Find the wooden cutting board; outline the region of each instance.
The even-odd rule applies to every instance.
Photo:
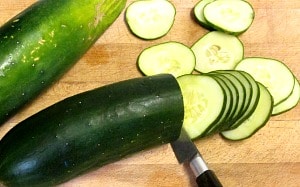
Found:
[[[272,117],[265,127],[249,139],[237,142],[226,141],[218,135],[195,141],[197,146],[210,167],[214,170],[224,185],[229,187],[244,186],[296,187],[300,185],[300,104],[296,108],[280,116]],[[142,76],[136,68],[136,58],[144,48],[154,44],[172,40],[180,42],[190,46],[207,32],[196,23],[191,16],[191,10],[198,0],[171,0],[177,9],[176,20],[170,32],[163,38],[152,41],[144,41],[137,38],[130,33],[124,21],[124,12],[119,18],[88,52],[65,76],[6,123],[0,127],[0,139],[12,127],[22,120],[48,106],[66,97],[97,87],[122,80]],[[256,17],[250,29],[240,37],[245,46],[245,57],[260,56],[273,58],[281,60],[292,70],[298,79],[300,79],[299,61],[300,57],[300,0],[249,0],[255,9]],[[129,187],[133,186],[146,187],[164,186],[165,187],[196,186],[191,171],[184,165],[178,165],[169,144],[140,152],[120,161],[113,163],[81,176],[61,185],[65,187],[83,187],[116,186]],[[10,18],[34,2],[36,0],[0,0],[0,25]],[[129,0],[127,5],[133,1]]]

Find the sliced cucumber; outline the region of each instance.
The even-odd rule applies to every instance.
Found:
[[[236,87],[233,83],[228,77],[223,74],[222,74],[215,75],[223,80],[226,85],[230,91],[231,93],[231,106],[232,106],[226,120],[226,124],[230,124],[234,116],[237,109],[238,105],[239,96],[238,91]]]
[[[228,80],[224,80],[224,76],[223,78],[215,75],[209,75],[213,78],[219,83],[223,90],[225,95],[225,107],[221,115],[215,123],[211,125],[205,133],[205,136],[208,136],[213,134],[220,131],[218,130],[222,128],[228,125],[228,120],[229,118],[232,114],[235,109],[235,105],[234,96],[231,85],[228,84]]]
[[[235,95],[234,97],[235,109],[229,119],[229,122],[227,123],[231,124],[235,121],[240,117],[244,106],[246,102],[246,91],[241,80],[240,80],[230,72],[232,72],[231,70],[229,71],[218,71],[212,72],[212,73],[224,76],[225,77],[232,83],[232,91]]]
[[[205,20],[203,11],[205,6],[210,3],[216,0],[202,0],[198,2],[195,6],[193,10],[195,17],[198,21],[201,26],[207,29],[211,30],[214,28],[212,27],[211,26],[211,25],[207,23],[206,18]]]
[[[241,0],[217,0],[206,5],[203,10],[204,17],[208,24],[209,24],[214,28],[217,30],[236,35],[238,35],[244,32],[249,28],[252,23],[254,19],[254,11],[252,7],[248,2]]]
[[[232,83],[227,85],[228,88],[233,95],[229,98],[227,98],[226,102],[231,102],[231,110],[227,113],[222,115],[226,115],[225,116],[219,124],[212,126],[205,135],[209,135],[226,130],[232,129],[233,127],[235,128],[251,115],[255,108],[257,104],[258,98],[259,96],[258,87],[254,79],[249,75],[247,79],[243,72],[241,72],[234,70],[220,70],[218,71],[210,72],[209,74],[226,82],[226,78],[227,79]],[[254,94],[254,97],[251,95]]]
[[[252,114],[249,118],[236,128],[232,130],[221,132],[221,135],[225,138],[231,140],[240,140],[248,138],[254,134],[257,130],[261,128],[266,124],[270,117],[273,106],[273,99],[271,95],[267,89],[262,84],[258,83],[260,94],[259,100],[257,106]]]
[[[250,104],[253,90],[252,85],[248,79],[246,77],[243,72],[238,71],[234,70],[228,70],[226,71],[218,71],[216,72],[221,72],[230,74],[236,77],[239,82],[241,83],[244,90],[244,94],[242,91],[239,91],[240,97],[240,99],[244,99],[244,101],[242,109],[241,109],[239,118],[243,115],[248,108]],[[241,86],[236,86],[239,87]],[[240,87],[239,90],[241,89]],[[237,82],[236,84],[238,84]]]
[[[234,69],[237,63],[243,59],[244,48],[242,43],[236,36],[230,35],[217,31],[213,31],[208,33],[198,40],[191,48],[194,52],[196,57],[196,64],[195,69],[200,72],[205,73],[216,70],[223,70]]]
[[[217,133],[221,133],[225,138],[233,140],[239,140],[247,138],[251,136],[259,129],[266,124],[273,110],[274,102],[272,95],[262,83],[258,82],[248,73],[244,71],[234,70],[220,70],[202,74],[195,74],[185,75],[177,78],[182,92],[185,109],[185,115],[183,125],[192,139],[207,136]],[[283,105],[284,101],[277,106],[295,106],[298,102],[300,97],[300,87],[298,81],[294,79],[297,83],[290,97],[286,101],[288,105]],[[289,108],[287,107],[284,110]]]
[[[280,103],[274,106],[273,108],[272,115],[277,115],[285,112],[288,111],[293,108],[299,103],[300,97],[300,86],[298,81],[295,77],[295,83],[293,89],[293,90],[290,96]]]
[[[241,70],[247,72],[253,76],[255,80],[263,84],[270,92],[274,99],[274,105],[276,105],[287,98],[292,92],[294,85],[295,81],[294,80],[294,76],[287,66],[283,63],[277,60],[272,59],[255,57],[245,58],[236,66],[235,70]]]
[[[219,83],[213,78],[209,76],[201,75],[186,75],[182,76],[177,79],[181,89],[183,97],[184,107],[184,117],[183,126],[186,130],[189,135],[192,139],[203,136],[210,126],[214,124],[222,115],[224,111],[226,103],[225,100],[226,98],[223,90]]]
[[[229,129],[233,129],[236,128],[247,119],[251,116],[257,106],[260,96],[260,90],[258,85],[254,78],[249,74],[245,72],[239,72],[242,73],[247,80],[247,82],[243,82],[244,85],[247,85],[249,82],[251,86],[251,93],[248,93],[247,96],[250,100],[248,104],[248,107],[244,109],[240,117],[230,125]]]
[[[176,10],[172,3],[166,0],[138,0],[140,1],[135,1],[131,4],[128,7],[125,14],[126,21],[132,33],[139,37],[143,39],[156,39],[163,36],[168,33],[172,26],[174,22],[175,18]]]
[[[239,97],[237,109],[233,120],[231,122],[230,126],[231,126],[240,121],[241,121],[247,117],[243,117],[246,111],[247,111],[251,101],[252,95],[253,90],[252,85],[249,80],[245,77],[242,72],[234,70],[218,70],[220,71],[215,71],[215,73],[222,73],[230,78],[231,78],[231,80],[235,85],[238,90]],[[254,79],[252,79],[253,81],[254,83]],[[225,130],[224,128],[221,130]],[[232,76],[227,76],[230,75]]]
[[[185,74],[189,74],[193,72],[196,63],[195,56],[192,50],[188,47],[183,44],[176,42],[167,42],[153,46],[152,46],[143,50],[138,59],[138,67],[144,74],[148,76],[162,73],[166,73],[171,74],[176,77],[178,77]]]

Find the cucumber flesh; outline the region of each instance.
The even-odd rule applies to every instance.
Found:
[[[221,117],[219,123],[214,125],[207,131],[206,136],[226,130],[230,129],[235,128],[251,115],[255,108],[258,100],[258,94],[257,89],[258,87],[254,79],[249,75],[248,79],[243,73],[245,72],[241,72],[234,70],[218,70],[207,74],[210,75],[223,81],[224,83],[227,82],[227,89],[233,94],[229,95],[227,94],[226,102],[231,102],[231,109],[227,113],[223,113],[223,117]],[[251,95],[254,94],[254,97]]]
[[[300,86],[298,81],[295,77],[295,82],[293,90],[290,96],[280,103],[274,106],[273,108],[272,115],[277,115],[285,112],[290,110],[295,107],[296,107],[299,102],[300,98]]]
[[[253,76],[255,80],[263,84],[270,92],[274,99],[274,106],[286,99],[292,92],[295,83],[294,76],[288,67],[280,61],[272,59],[255,57],[245,58],[237,65],[235,69],[247,72]]]
[[[205,35],[196,42],[194,44],[191,48],[196,56],[196,63],[195,70],[200,71],[198,72],[206,73],[217,70],[230,70],[234,68],[238,62],[242,60],[244,54],[244,49],[243,45],[239,39],[235,36],[226,34],[218,31],[211,31]]]
[[[239,118],[230,125],[229,129],[233,129],[236,128],[243,122],[251,116],[257,106],[260,96],[260,90],[258,85],[254,78],[249,74],[245,72],[239,72],[242,73],[244,75],[250,84],[251,86],[251,93],[249,93],[248,98],[250,98],[249,101],[248,107],[244,109],[244,110]],[[247,84],[246,82],[243,84]]]
[[[205,136],[208,136],[217,132],[222,128],[225,126],[227,126],[229,118],[232,114],[235,109],[234,104],[235,106],[234,99],[233,95],[234,96],[233,92],[230,87],[228,83],[225,79],[224,81],[224,77],[222,78],[218,76],[213,75],[209,75],[217,81],[222,88],[224,92],[225,96],[225,107],[221,115],[215,123],[211,125],[209,129],[205,132]]]
[[[198,2],[195,6],[193,10],[193,12],[195,16],[195,17],[201,26],[207,29],[212,30],[213,30],[213,29],[210,24],[209,25],[204,17],[204,13],[203,11],[205,6],[210,3],[216,0],[202,0]]]
[[[209,25],[217,30],[218,30],[231,34],[238,35],[244,32],[249,28],[252,23],[254,19],[254,11],[252,7],[248,2],[241,0],[217,0],[210,3],[205,6],[203,12],[205,20],[207,21]]]
[[[232,82],[226,75],[222,74],[218,74],[217,77],[221,78],[230,91],[231,95],[231,104],[230,111],[226,119],[226,121],[224,125],[226,124],[230,124],[231,121],[234,116],[237,109],[238,105],[239,96],[238,91],[236,87]]]
[[[144,49],[139,56],[138,61],[138,66],[141,71],[147,76],[154,75],[162,73],[166,73],[171,74],[176,77],[181,76],[185,74],[189,74],[193,72],[195,65],[195,56],[192,50],[188,47],[180,43],[176,42],[166,42]]]
[[[221,132],[221,135],[225,138],[231,140],[240,140],[248,138],[255,134],[255,132],[261,128],[266,124],[270,117],[273,106],[273,99],[271,95],[267,89],[262,84],[258,83],[260,94],[258,103],[254,111],[248,119],[246,120],[236,128],[231,130]]]
[[[241,79],[243,80],[239,80],[236,76],[232,75],[234,74],[233,71],[229,70],[231,71],[219,71],[211,72],[210,74],[212,73],[218,76],[222,75],[223,76],[227,78],[231,83],[230,89],[232,90],[233,96],[233,104],[234,110],[232,110],[231,115],[228,116],[228,121],[226,125],[223,125],[223,126],[220,130],[228,129],[230,126],[242,116],[243,109],[245,104],[247,103],[246,98],[246,91],[243,85],[245,83],[241,82],[245,80]]]
[[[234,85],[237,90],[237,94],[238,98],[236,110],[231,121],[234,121],[240,117],[246,103],[246,90],[244,86],[244,81],[245,81],[242,76],[242,79],[241,76],[237,76],[237,74],[236,72],[231,70],[227,71],[223,70],[225,71],[217,71],[214,73],[222,73],[222,75],[228,78]],[[239,79],[240,77],[241,79],[241,80]]]
[[[245,95],[240,97],[240,99],[244,99],[243,107],[240,112],[239,118],[241,118],[245,112],[248,108],[250,104],[252,96],[253,89],[252,85],[248,79],[246,77],[243,72],[238,71],[234,70],[230,70],[228,71],[222,71],[220,72],[226,73],[228,73],[236,77],[242,85],[243,88],[245,93],[238,93],[241,95]],[[241,90],[241,88],[238,89]],[[219,72],[221,71],[217,71]]]
[[[141,38],[149,40],[152,39],[156,39],[166,35],[171,28],[174,22],[175,18],[176,10],[172,3],[166,0],[141,0],[139,1],[135,1],[127,7],[125,15],[126,21],[132,33]]]
[[[203,136],[210,126],[214,124],[219,118],[222,114],[225,108],[226,103],[225,100],[226,98],[223,90],[219,83],[213,78],[209,76],[201,75],[185,75],[178,78],[177,79],[181,89],[183,97],[184,107],[184,117],[183,126],[189,135],[193,139]]]

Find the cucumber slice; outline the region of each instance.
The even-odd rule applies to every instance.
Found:
[[[232,74],[234,74],[232,70],[226,70],[228,71],[222,70],[224,71],[219,71],[211,72],[217,74],[224,76],[228,79],[229,79],[233,86],[233,94],[235,91],[235,98],[234,96],[235,102],[235,108],[234,113],[233,113],[229,123],[230,124],[235,121],[240,117],[244,106],[246,101],[246,92],[244,87],[242,83],[237,77]]]
[[[232,130],[226,131],[221,132],[221,135],[225,138],[231,140],[240,140],[248,138],[251,136],[266,124],[270,117],[273,106],[273,99],[271,95],[267,89],[262,84],[258,83],[260,94],[259,100],[257,106],[252,114],[249,118],[236,128]]]
[[[244,32],[249,28],[252,23],[254,19],[254,11],[252,7],[248,2],[241,0],[218,0],[208,4],[205,6],[203,11],[204,17],[208,23],[209,24],[214,28],[221,31],[231,34],[238,35]]]
[[[294,77],[295,82],[293,90],[290,96],[280,103],[274,106],[273,108],[272,115],[277,115],[285,112],[288,111],[293,108],[296,107],[299,102],[300,98],[300,86],[298,80],[295,78]]]
[[[287,66],[283,63],[277,60],[265,58],[255,57],[245,58],[237,65],[235,69],[240,70],[247,72],[253,76],[255,80],[263,84],[270,92],[274,99],[274,105],[276,105],[287,98],[292,92],[294,85],[295,81],[294,80],[294,76]]]
[[[200,72],[205,73],[216,70],[225,70],[234,69],[237,63],[243,59],[244,48],[242,43],[236,36],[230,35],[217,31],[213,31],[208,33],[198,40],[191,48],[194,52],[196,57],[196,64],[195,69]]]
[[[244,100],[243,106],[240,112],[239,118],[243,115],[248,108],[250,104],[252,95],[252,86],[250,82],[242,72],[234,70],[231,70],[227,71],[216,71],[218,72],[222,72],[230,74],[236,77],[237,79],[242,85],[244,92],[244,94],[241,90],[239,93],[241,97],[239,98]],[[240,87],[239,89],[241,89]]]
[[[238,91],[236,87],[230,79],[223,74],[217,74],[216,76],[223,80],[226,85],[230,91],[231,93],[231,106],[230,111],[227,117],[225,124],[229,125],[233,118],[235,114],[236,110],[238,106],[238,104],[239,96]]]
[[[225,100],[226,98],[223,90],[219,83],[213,78],[209,76],[201,75],[185,75],[177,78],[179,84],[182,92],[184,105],[184,117],[183,126],[189,135],[193,139],[203,136],[210,126],[216,122],[222,114],[225,108],[226,103]]]
[[[126,21],[132,33],[139,37],[143,39],[156,39],[166,35],[171,28],[174,22],[175,18],[176,10],[172,3],[166,0],[140,0],[134,2],[128,6],[125,15]]]
[[[141,71],[147,76],[152,75],[164,73],[172,74],[173,76],[178,77],[185,74],[189,74],[193,72],[195,65],[196,61],[195,56],[192,50],[188,47],[180,43],[176,42],[168,42],[152,46],[143,50],[139,56],[138,61],[138,66]]]
[[[245,107],[244,109],[241,116],[239,116],[239,118],[230,125],[229,129],[233,129],[236,128],[248,118],[251,116],[257,106],[260,96],[260,90],[258,85],[254,78],[249,74],[241,71],[240,73],[242,73],[247,80],[247,82],[243,82],[244,85],[247,85],[249,82],[251,88],[251,92],[247,94],[246,102],[248,100],[249,100],[249,104],[248,102],[246,109]]]
[[[205,133],[205,136],[208,136],[213,134],[220,131],[218,130],[224,127],[223,126],[229,125],[228,124],[228,117],[232,115],[232,111],[235,109],[233,95],[234,95],[228,83],[225,79],[224,81],[224,77],[220,77],[215,75],[211,75],[210,73],[209,77],[210,76],[216,80],[219,83],[223,90],[225,95],[225,107],[221,115],[216,122],[213,123]]]
[[[212,28],[211,25],[207,23],[206,18],[205,20],[203,11],[205,6],[210,3],[216,0],[202,0],[198,2],[195,6],[193,10],[193,12],[195,16],[195,17],[201,26],[207,29],[212,30],[213,30],[213,26]]]

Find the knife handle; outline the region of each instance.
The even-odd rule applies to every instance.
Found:
[[[198,187],[222,187],[222,184],[221,183],[215,174],[212,170],[207,170],[205,171],[196,178],[196,181],[198,185]]]
[[[205,162],[200,154],[201,153],[197,153],[192,159],[190,162],[190,166],[195,176],[197,176],[196,181],[199,187],[222,187],[222,185],[221,183],[213,171],[209,169]]]

